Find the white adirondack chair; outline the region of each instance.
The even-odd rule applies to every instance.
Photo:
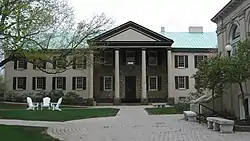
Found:
[[[53,112],[55,110],[61,111],[60,107],[59,109],[61,102],[62,104],[62,98],[60,98],[57,103],[51,103],[52,108]]]
[[[44,97],[46,98],[43,98],[43,102],[41,104],[41,109],[42,111],[43,107],[48,107],[49,110],[50,108],[50,100],[52,100],[48,97]]]
[[[33,103],[31,98],[29,97],[25,98],[27,99],[28,107],[26,110],[35,110],[36,107],[38,109],[39,104],[37,103]]]

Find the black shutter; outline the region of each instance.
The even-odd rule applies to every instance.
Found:
[[[175,68],[178,68],[178,57],[179,56],[175,55]]]
[[[72,90],[75,90],[76,88],[76,77],[72,77]]]
[[[146,76],[146,90],[150,89],[149,88],[149,84],[148,79],[150,77]]]
[[[36,69],[36,62],[38,61],[34,60],[33,61],[33,69]]]
[[[72,68],[75,69],[76,69],[76,57],[73,57],[73,61],[72,59],[73,63]]]
[[[56,77],[52,77],[52,89],[55,90],[55,85]]]
[[[180,88],[178,86],[178,76],[175,76],[175,89],[176,89]]]
[[[33,77],[32,80],[32,89],[35,90],[36,88],[36,77]]]
[[[27,61],[24,61],[24,69],[27,69]]]
[[[161,51],[158,51],[157,58],[158,65],[161,65],[162,63],[162,58],[163,60],[162,55]]]
[[[14,69],[17,69],[17,60],[14,60]]]
[[[86,77],[83,77],[83,90],[86,90]]]
[[[111,54],[112,54],[112,60],[111,64],[115,67],[115,50],[113,50]]]
[[[158,76],[158,91],[161,91],[161,85],[162,79],[161,81],[161,76]]]
[[[126,50],[123,50],[123,63],[125,66],[127,62],[126,61],[127,57],[126,54]]]
[[[140,64],[140,54],[138,50],[136,50],[134,54],[135,54],[135,64],[138,65]]]
[[[102,77],[100,77],[100,91],[103,91],[105,89],[103,88],[104,82],[104,78]]]
[[[13,90],[16,90],[16,77],[13,77]]]
[[[196,56],[194,56],[195,68],[197,68],[197,64],[198,62],[197,61],[198,57]]]
[[[185,68],[188,68],[188,57],[189,56],[185,55]]]
[[[87,59],[85,55],[84,57],[83,64],[83,68],[86,69],[87,63]],[[93,61],[89,63],[91,63],[92,66],[94,63]]]
[[[66,90],[66,77],[63,77],[63,90]]]
[[[115,76],[112,77],[113,81],[112,79],[113,90],[115,90]]]
[[[186,89],[189,89],[189,77],[188,76],[184,77],[186,78]]]
[[[56,69],[56,57],[53,57],[53,69]]]
[[[45,61],[43,61],[43,69],[46,69],[47,62]]]
[[[43,90],[46,90],[46,77],[43,77]]]
[[[24,78],[23,90],[26,90],[26,84],[27,80],[26,82],[26,77],[22,77]]]
[[[149,51],[146,51],[146,66],[149,66]]]

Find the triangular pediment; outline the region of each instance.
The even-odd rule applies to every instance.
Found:
[[[93,42],[163,42],[172,46],[173,40],[166,37],[149,29],[131,21],[128,22],[123,24],[110,30],[95,37],[88,41]]]

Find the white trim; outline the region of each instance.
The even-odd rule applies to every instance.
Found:
[[[177,59],[177,68],[185,68],[185,64],[186,66],[185,61],[185,55],[176,55],[178,56]],[[183,57],[183,66],[178,65],[180,64],[180,61],[179,57]]]
[[[56,77],[55,84],[55,89],[58,90],[63,90],[63,81],[64,77]],[[62,88],[58,88],[57,85],[58,78],[61,78],[62,80]]]
[[[75,89],[78,90],[83,90],[83,76],[76,76],[75,79]],[[77,88],[77,81],[78,83],[77,78],[81,78],[82,80],[82,88]]]
[[[25,61],[22,60],[18,60],[17,63],[17,69],[21,70],[25,69],[25,65]],[[24,65],[23,63],[24,66],[22,67],[19,66],[19,63],[22,61],[23,61]]]
[[[150,66],[154,66],[158,65],[158,52],[156,51],[149,51],[148,53],[148,57],[149,61],[148,59],[148,63]],[[156,63],[152,64],[151,64],[149,60],[150,60],[150,53],[155,53],[156,54],[156,58],[154,59],[156,59]]]
[[[104,76],[103,79],[103,90],[106,91],[112,91],[113,89],[113,76]],[[110,86],[111,84],[110,89],[106,89],[105,86],[105,80],[106,78],[110,78],[111,79]]]
[[[158,76],[149,76],[148,79],[148,87],[149,91],[158,91]],[[151,78],[155,78],[156,82],[156,89],[151,89],[150,86],[150,80]]]
[[[36,90],[43,90],[43,88],[38,88],[38,78],[41,78],[43,80],[43,77],[36,77],[36,87],[35,88],[36,88]],[[42,86],[44,87],[43,84],[45,83],[43,82]],[[46,79],[46,78],[45,78]],[[45,80],[46,81],[46,80]]]

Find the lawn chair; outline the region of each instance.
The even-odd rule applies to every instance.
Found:
[[[33,103],[31,98],[29,97],[27,97],[28,108],[25,110],[35,110],[36,107],[38,109],[39,104],[37,103]]]
[[[46,98],[43,98],[43,102],[41,104],[41,109],[42,111],[43,107],[48,107],[49,110],[50,108],[50,100],[52,100],[48,97],[44,97]]]
[[[51,103],[52,108],[53,112],[55,110],[61,111],[60,107],[59,109],[61,102],[62,104],[62,98],[60,98],[57,103]]]

